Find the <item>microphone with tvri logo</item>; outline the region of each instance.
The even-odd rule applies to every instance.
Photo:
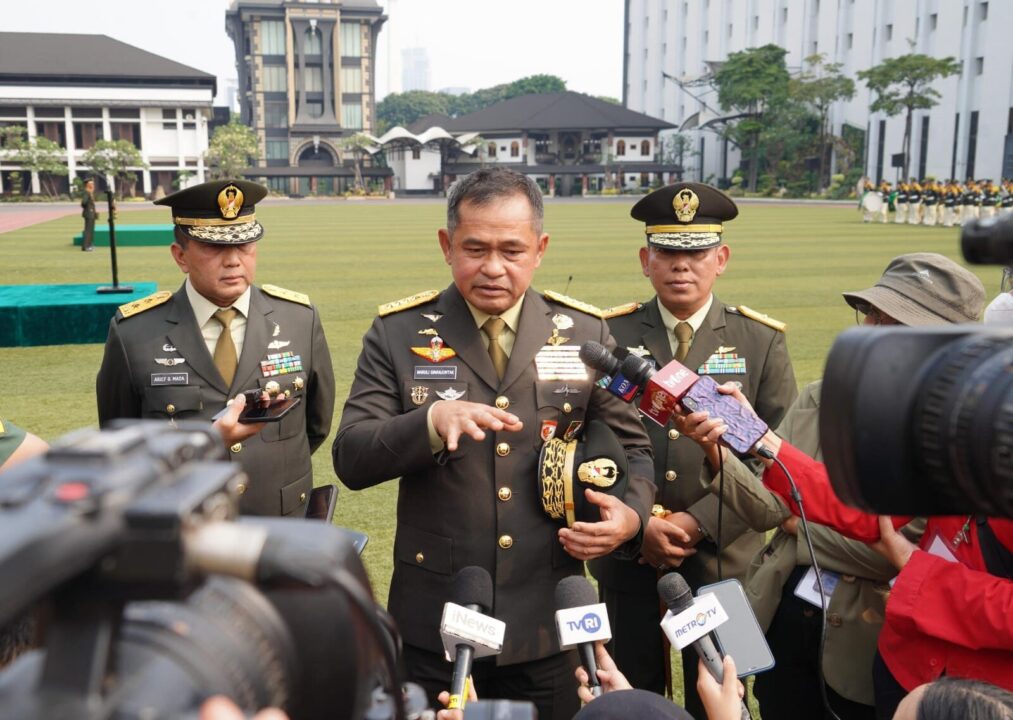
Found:
[[[600,696],[602,692],[595,659],[594,641],[607,641],[612,638],[605,603],[599,603],[597,595],[594,589],[585,577],[577,575],[564,578],[557,585],[555,591],[555,603],[557,610],[555,617],[560,646],[564,650],[576,646],[583,666],[588,675],[588,686],[593,696]]]
[[[597,384],[601,387],[627,402],[631,402],[636,395],[642,388],[623,375],[621,371],[621,360],[629,354],[625,349],[617,348],[617,353],[623,357],[618,357],[598,342],[590,341],[582,345],[579,352],[579,357],[585,365],[604,374]]]
[[[689,585],[680,574],[672,572],[659,579],[657,586],[659,596],[668,609],[660,625],[671,644],[681,650],[692,645],[710,674],[719,683],[723,683],[724,673],[722,656],[714,642],[712,631],[729,618],[714,594],[706,594],[694,599]],[[748,708],[741,703],[741,716],[743,720],[751,720]]]
[[[501,653],[505,630],[505,623],[482,613],[489,612],[493,603],[493,589],[491,577],[485,569],[477,566],[467,566],[458,571],[453,580],[452,601],[445,603],[440,629],[447,659],[453,661],[454,665],[448,709],[464,709],[468,694],[468,680],[473,659]]]

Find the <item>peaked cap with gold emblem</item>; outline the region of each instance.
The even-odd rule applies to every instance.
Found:
[[[226,179],[203,183],[177,192],[158,200],[153,204],[170,206],[174,224],[188,237],[201,242],[213,244],[243,244],[257,241],[264,236],[264,228],[255,217],[255,204],[264,198],[268,191],[264,186],[245,180],[230,180]]]
[[[734,219],[738,213],[737,206],[731,198],[721,191],[706,184],[690,182],[681,182],[654,191],[638,201],[631,211],[632,217],[645,223],[648,244],[657,247],[688,250],[700,250],[720,246],[724,222]]]

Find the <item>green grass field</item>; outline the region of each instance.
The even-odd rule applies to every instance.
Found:
[[[717,282],[716,293],[726,302],[746,305],[788,323],[788,344],[800,384],[820,377],[823,361],[836,333],[855,322],[854,312],[840,298],[841,291],[862,289],[874,283],[890,258],[905,252],[934,251],[959,260],[958,229],[863,224],[854,207],[774,205],[743,205],[739,218],[726,226],[726,239],[733,252],[727,273]],[[259,247],[258,284],[271,283],[309,294],[321,311],[337,378],[337,423],[352,377],[362,337],[380,304],[426,289],[445,287],[451,280],[437,245],[436,229],[443,224],[444,208],[438,203],[358,203],[318,204],[308,201],[304,204],[262,204],[257,213],[268,232]],[[551,237],[548,253],[535,278],[535,287],[563,291],[569,282],[568,294],[603,307],[649,298],[653,292],[640,270],[637,252],[643,241],[642,226],[628,218],[630,202],[548,203],[545,226]],[[49,441],[72,429],[96,424],[94,381],[103,347],[99,344],[0,349],[4,390],[0,413]],[[71,217],[0,235],[0,283],[9,284],[107,282],[110,276],[107,249],[85,254],[70,245],[72,236],[80,230],[81,218]],[[391,568],[396,485],[389,483],[361,492],[341,491],[336,522],[370,534],[365,560],[378,598],[385,601]],[[121,282],[157,281],[160,289],[176,289],[183,279],[165,248],[128,248],[119,251]],[[334,480],[328,442],[314,458],[317,484]],[[122,223],[167,223],[166,209],[125,213]],[[989,268],[972,268],[983,280],[990,295],[997,291],[998,273]]]

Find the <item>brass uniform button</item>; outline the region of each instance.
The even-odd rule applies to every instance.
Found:
[[[512,490],[508,487],[501,487],[498,491],[498,497],[500,500],[505,502],[510,500],[512,496]]]
[[[301,492],[299,497],[299,501],[300,503],[304,503],[306,501],[307,495],[305,492]]]
[[[563,407],[563,412],[569,414],[567,413],[571,413],[573,409],[571,404],[568,402],[564,402]]]
[[[296,377],[293,381],[293,387],[297,390],[303,389],[304,385],[304,380],[300,377]]]
[[[274,397],[278,395],[281,391],[280,384],[276,381],[272,380],[265,384],[264,390],[268,393],[269,396]]]
[[[241,442],[238,442],[230,446],[230,451],[233,453],[240,453],[243,447]]]
[[[502,442],[496,445],[496,452],[499,456],[504,457],[510,454],[510,448],[509,444],[505,442]]]
[[[511,536],[507,535],[501,535],[498,541],[499,546],[503,549],[507,549],[511,548],[513,544],[513,540]]]
[[[843,621],[840,615],[835,613],[831,613],[828,617],[828,622],[831,626],[836,628],[842,626]]]
[[[420,552],[416,554],[415,559],[418,564],[422,564],[424,560],[424,553]]]
[[[669,514],[662,504],[654,504],[651,509],[651,514],[653,517],[662,518],[666,517]]]
[[[498,396],[495,400],[495,407],[499,409],[504,410],[510,406],[510,402],[508,398],[504,396]]]
[[[671,440],[677,440],[680,436],[680,432],[674,429],[670,429],[668,432],[668,438]]]
[[[236,487],[236,488],[238,495],[242,495],[245,493],[246,489],[246,485],[243,483],[239,483]]]
[[[665,480],[670,482],[675,481],[677,477],[677,473],[672,470],[668,470],[665,474]]]
[[[175,413],[176,412],[176,408],[174,404],[170,403],[166,405],[166,412],[171,415]]]

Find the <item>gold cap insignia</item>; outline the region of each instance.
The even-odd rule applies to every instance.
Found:
[[[688,223],[692,221],[696,214],[699,203],[699,198],[691,189],[685,188],[677,193],[673,199],[673,206],[678,222]]]
[[[613,486],[618,477],[618,468],[615,462],[608,458],[597,458],[583,463],[578,467],[577,474],[580,481],[601,488],[607,488]]]
[[[230,220],[236,218],[242,208],[244,198],[244,194],[237,186],[230,184],[223,189],[219,194],[217,200],[223,218]]]

